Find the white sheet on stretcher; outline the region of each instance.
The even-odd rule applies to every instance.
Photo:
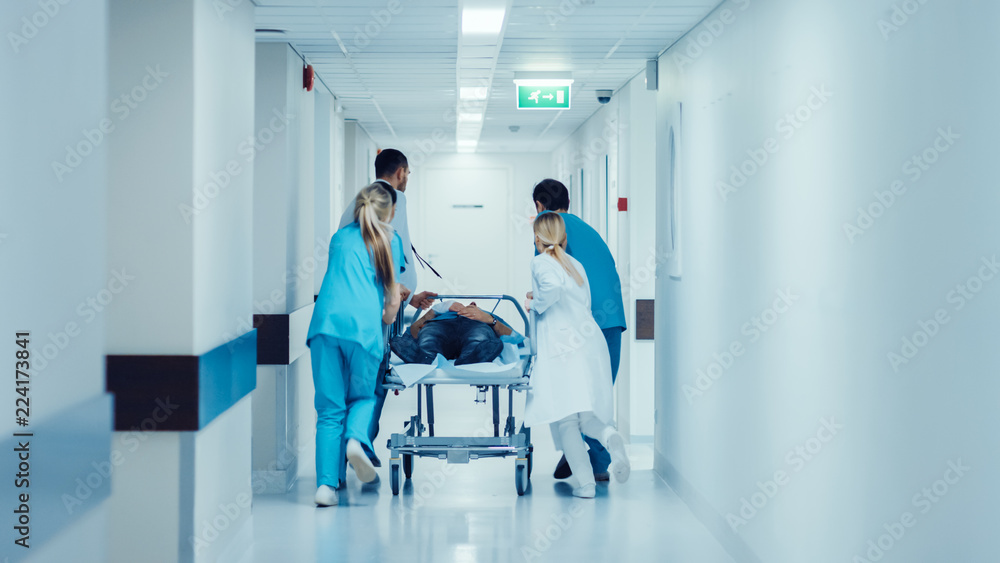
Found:
[[[395,374],[402,380],[403,384],[409,387],[425,379],[429,382],[440,383],[496,384],[499,380],[509,379],[512,384],[524,375],[524,368],[528,353],[527,340],[520,346],[510,343],[504,343],[504,347],[499,357],[492,362],[469,364],[456,366],[453,360],[447,360],[439,353],[432,364],[406,364],[393,353],[390,360]]]

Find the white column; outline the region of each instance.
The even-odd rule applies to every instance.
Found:
[[[108,354],[199,356],[226,343],[251,316],[252,168],[243,149],[253,133],[254,24],[252,4],[232,6],[193,0],[157,3],[110,0],[110,106],[117,128],[109,143],[108,254],[111,263],[126,265],[134,280],[108,313]],[[250,483],[250,403],[248,395],[196,431],[115,432],[113,447],[124,456],[115,471],[115,485],[111,501],[111,561],[223,561],[239,559],[253,533],[249,507]]]

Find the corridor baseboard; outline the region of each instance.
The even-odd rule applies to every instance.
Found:
[[[251,331],[202,355],[106,355],[106,390],[114,395],[114,430],[119,431],[198,431],[255,389],[256,382],[257,330]]]

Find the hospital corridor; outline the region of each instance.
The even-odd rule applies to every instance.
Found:
[[[0,4],[0,356],[5,374],[0,402],[0,563],[255,563],[344,562],[997,563],[1000,520],[1000,196],[996,167],[1000,113],[1000,2],[980,0],[6,0]]]

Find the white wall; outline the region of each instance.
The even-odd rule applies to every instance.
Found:
[[[652,437],[654,426],[654,341],[636,340],[635,299],[654,299],[656,262],[660,260],[656,250],[656,142],[655,127],[656,93],[645,88],[645,76],[639,76],[624,87],[617,95],[621,100],[620,132],[622,152],[619,171],[621,179],[620,195],[628,197],[628,211],[621,215],[625,228],[624,238],[628,244],[627,261],[623,266],[623,294],[626,304],[629,329],[622,337],[628,344],[629,393],[631,432],[634,436]]]
[[[194,272],[195,220],[214,205],[207,201],[200,211],[193,202],[196,183],[207,181],[207,172],[200,168],[197,178],[194,173],[195,97],[194,15],[191,1],[159,5],[154,16],[148,6],[120,0],[111,0],[109,42],[110,62],[109,85],[111,118],[117,127],[108,140],[111,163],[108,180],[108,257],[110,269],[123,269],[134,278],[127,289],[115,297],[114,307],[107,308],[108,352],[115,354],[197,354],[194,341]],[[144,95],[141,102],[132,99],[132,91]],[[149,131],[161,132],[153,143]],[[160,22],[154,27],[148,23],[153,16]],[[155,324],[155,330],[135,330]],[[128,94],[126,101],[117,97]]]
[[[314,212],[315,234],[314,257],[316,261],[313,278],[314,294],[318,295],[326,268],[328,256],[328,245],[332,235],[337,229],[343,209],[343,128],[343,114],[335,111],[336,102],[331,94],[323,90],[317,90],[315,108],[315,151]]]
[[[355,121],[348,119],[345,123],[344,136],[344,161],[345,179],[343,194],[345,206],[354,199],[361,189],[375,180],[374,167],[374,160],[378,153],[379,148],[367,132]]]
[[[435,168],[444,168],[453,170],[504,169],[509,170],[508,208],[511,212],[508,240],[510,255],[505,259],[513,284],[506,293],[521,300],[531,286],[529,264],[533,254],[533,235],[529,218],[535,214],[531,199],[532,190],[536,182],[553,175],[550,154],[489,153],[483,154],[434,153],[426,157],[418,167],[414,165],[407,189],[408,220],[413,244],[424,257],[432,253],[446,252],[448,249],[431,249],[421,243],[429,228],[447,228],[433,222],[435,205],[440,203],[434,196],[434,186],[426,185],[426,175],[422,171]],[[418,287],[432,274],[418,265]]]
[[[252,270],[252,249],[248,241],[252,240],[253,164],[239,149],[254,132],[252,118],[254,110],[254,58],[253,11],[244,9],[234,10],[221,18],[210,3],[196,2],[194,40],[199,52],[194,61],[194,79],[197,86],[194,101],[194,169],[196,205],[200,196],[207,200],[202,212],[194,217],[194,351],[202,353],[227,342],[235,320],[249,315],[253,284],[246,274]]]
[[[988,561],[996,556],[991,545],[1000,454],[987,438],[997,425],[998,359],[992,350],[1000,288],[988,280],[976,300],[959,311],[948,293],[979,272],[982,258],[995,255],[1000,226],[994,217],[1000,195],[993,185],[997,75],[981,70],[995,65],[998,53],[994,30],[1000,7],[992,3],[899,3],[915,14],[895,16],[899,29],[883,37],[879,21],[892,22],[892,1],[747,2],[730,2],[660,59],[657,160],[666,163],[667,116],[674,102],[682,101],[681,188],[682,269],[679,281],[661,271],[657,281],[657,468],[743,561]],[[951,319],[897,374],[887,357],[940,309]],[[843,225],[857,221],[860,206],[877,210],[875,191],[886,192],[897,178],[906,191],[852,243]],[[962,137],[918,178],[904,162],[932,147],[941,127]],[[971,469],[937,502],[914,504],[958,459]],[[735,165],[753,172],[753,154],[762,162],[761,146],[772,150],[743,186],[723,199],[718,182],[729,181]],[[780,291],[797,296],[787,313],[768,313]],[[709,370],[717,353],[728,367],[711,368],[717,379],[702,379],[703,394],[695,394],[699,370]],[[756,339],[744,324],[764,315],[774,323]],[[657,238],[666,243],[667,207],[660,205]],[[753,494],[768,488],[779,470],[785,474],[772,497]],[[724,354],[734,341],[743,345],[743,355],[729,359]],[[835,435],[824,429],[824,419],[844,426]],[[892,526],[910,512],[915,527]],[[666,190],[665,166],[659,166],[658,188]],[[868,544],[883,535],[883,556]],[[906,535],[896,540],[888,535],[886,525]],[[796,447],[812,447],[808,462]],[[742,499],[755,499],[759,506],[746,509]]]
[[[283,43],[257,44],[257,93],[255,126],[263,144],[254,161],[255,172],[254,195],[254,312],[266,314],[291,312],[314,301],[312,272],[303,277],[304,261],[314,253],[313,223],[314,173],[314,93],[303,90],[301,75],[302,61],[288,45]]]
[[[260,314],[298,313],[290,318],[291,349],[304,350],[305,330],[314,299],[317,245],[314,227],[317,211],[314,204],[317,195],[315,150],[317,132],[315,98],[317,91],[307,92],[302,87],[302,61],[289,45],[282,43],[257,44],[256,125],[259,130],[274,129],[274,138],[255,161],[254,210],[254,310]],[[257,367],[257,385],[253,399],[253,475],[255,492],[285,493],[298,475],[296,455],[300,420],[305,416],[300,409],[309,409],[299,401],[306,393],[302,387],[309,384],[308,355],[294,356],[290,365],[261,365]],[[327,137],[318,160],[326,163],[318,178],[326,188],[320,197],[329,209],[332,174],[329,169],[331,142]],[[320,131],[330,136],[331,98],[320,98]],[[287,123],[282,125],[276,116],[287,116]]]
[[[107,258],[107,134],[96,131],[103,118],[115,119],[108,106],[108,9],[104,1],[50,6],[55,15],[45,13],[36,1],[0,2],[5,42],[0,57],[4,86],[0,90],[4,125],[0,143],[0,287],[4,293],[0,310],[0,330],[5,337],[5,382],[0,388],[0,398],[8,410],[2,422],[5,476],[0,487],[6,518],[0,537],[5,555],[53,561],[107,561],[107,483],[69,515],[60,494],[73,494],[72,479],[92,470],[91,462],[107,461],[106,449],[89,450],[91,444],[110,442],[110,400],[99,401],[105,390],[104,366],[107,308],[89,315],[86,299],[105,298],[112,267]],[[15,382],[19,379],[15,371],[15,332],[30,330],[30,428],[15,426]],[[13,448],[14,431],[40,430],[31,445],[31,489],[15,488]],[[18,493],[30,493],[31,531],[28,551],[15,545],[13,505]],[[92,426],[76,427],[66,424],[67,415],[80,414],[80,405],[99,403],[101,412],[86,418]],[[67,165],[68,146],[88,153]],[[22,18],[45,23],[33,29]],[[53,83],[53,76],[62,84],[74,84],[69,90]],[[107,307],[118,306],[117,293]],[[56,173],[54,162],[66,168]]]

